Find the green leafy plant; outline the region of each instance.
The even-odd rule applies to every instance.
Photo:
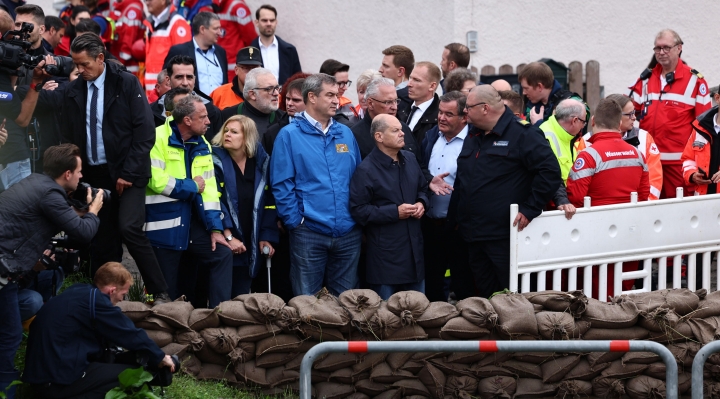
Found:
[[[5,389],[6,393],[8,391],[13,387],[17,385],[21,385],[22,383],[22,381],[18,380],[13,380],[10,385],[8,385]],[[5,399],[7,394],[4,392],[0,391],[0,399]]]
[[[127,369],[120,373],[118,378],[121,385],[112,389],[105,395],[105,399],[139,399],[143,398],[152,399],[160,399],[160,397],[154,394],[147,383],[153,379],[153,376],[142,367],[135,369]]]
[[[133,284],[130,288],[128,292],[128,300],[133,301],[141,302],[145,302],[146,298],[145,292],[145,288],[144,284],[141,280],[140,275],[133,273]]]

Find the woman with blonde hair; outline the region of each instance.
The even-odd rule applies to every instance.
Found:
[[[223,220],[224,234],[233,252],[233,266],[232,296],[249,293],[252,280],[257,274],[264,260],[262,254],[263,248],[267,247],[271,258],[274,253],[274,245],[279,239],[274,199],[269,188],[269,156],[262,147],[255,123],[248,116],[236,115],[229,118],[223,125],[220,131],[212,140],[213,148],[212,153],[222,210],[225,216]]]

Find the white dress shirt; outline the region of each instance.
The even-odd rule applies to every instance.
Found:
[[[261,52],[264,68],[269,69],[279,82],[279,71],[280,65],[278,47],[278,41],[276,36],[273,36],[273,40],[272,44],[267,48],[259,38],[259,44]]]
[[[427,101],[420,104],[413,103],[413,107],[417,106],[418,108],[413,114],[411,119],[408,124],[410,130],[413,130],[416,124],[418,123],[422,116],[429,107],[434,99],[434,96]]]
[[[466,125],[461,132],[448,142],[442,132],[439,132],[439,136],[432,149],[428,167],[431,174],[435,176],[448,172],[450,174],[444,179],[447,184],[453,186],[456,178],[457,168],[457,159],[462,149],[464,141],[468,133],[468,126]],[[430,202],[428,211],[426,216],[437,219],[442,219],[446,217],[450,202],[451,194],[444,195],[433,195],[429,197]]]
[[[322,124],[318,121],[313,118],[307,113],[303,111],[302,113],[308,122],[315,127],[324,134],[326,135],[329,130],[330,126],[331,126],[335,123],[334,118],[330,118],[329,122],[326,128],[324,129],[322,128]]]

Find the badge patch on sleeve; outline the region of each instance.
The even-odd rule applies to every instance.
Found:
[[[336,144],[336,152],[339,153],[345,153],[349,152],[349,150],[347,144]]]
[[[578,170],[582,169],[585,165],[585,163],[584,159],[580,158],[578,158],[574,164],[574,165],[573,169],[577,171]]]
[[[498,146],[507,147],[509,145],[509,141],[494,141],[493,144],[493,146]]]
[[[705,83],[702,83],[699,87],[699,91],[702,96],[703,94],[703,96],[707,94],[707,87]]]

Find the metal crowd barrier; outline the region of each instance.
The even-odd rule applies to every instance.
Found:
[[[311,399],[311,374],[313,363],[318,356],[328,353],[364,353],[393,352],[554,352],[653,352],[660,356],[666,367],[666,399],[678,399],[678,370],[676,360],[670,351],[664,346],[658,343],[650,341],[578,341],[414,341],[394,342],[372,341],[326,342],[314,346],[303,357],[300,370],[300,399]],[[693,388],[695,384],[696,373],[695,369],[700,353],[698,353],[693,368]],[[697,397],[693,389],[693,398],[702,398],[702,390]],[[700,369],[700,378],[702,384],[702,363]],[[709,345],[700,350],[704,352]],[[716,347],[720,350],[720,341]]]
[[[702,399],[704,392],[704,384],[703,371],[706,360],[711,355],[720,351],[720,341],[714,341],[703,346],[697,353],[693,361],[691,380],[692,399]]]

